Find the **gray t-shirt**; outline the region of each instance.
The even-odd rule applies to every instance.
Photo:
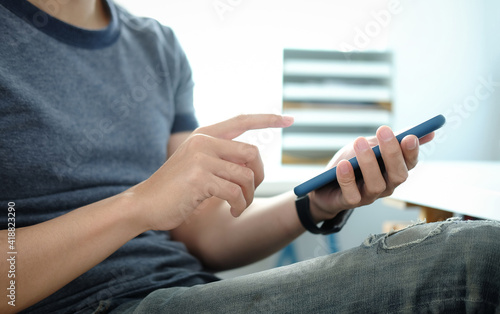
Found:
[[[171,133],[193,130],[197,125],[193,107],[191,70],[179,43],[170,29],[150,19],[134,17],[110,1],[107,5],[113,19],[106,29],[95,31],[79,29],[55,19],[24,0],[0,0],[0,189],[0,205],[6,210],[8,202],[15,202],[17,228],[43,222],[85,205],[119,193],[146,179],[166,161],[166,146]],[[169,240],[168,232],[151,232],[145,233],[130,241],[107,259],[48,298],[30,308],[30,311],[46,313],[73,312],[97,305],[100,300],[143,296],[158,288],[176,286],[186,286],[218,280],[214,276],[203,271],[200,262],[189,254],[183,244]],[[7,215],[1,215],[0,228],[7,229]]]

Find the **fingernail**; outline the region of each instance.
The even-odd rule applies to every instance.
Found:
[[[290,125],[294,122],[294,118],[291,116],[282,116],[283,122],[285,122],[285,124]]]
[[[349,166],[345,163],[341,163],[338,165],[340,173],[344,175],[348,174],[349,172]]]
[[[356,148],[357,146],[358,150],[362,152],[368,150],[370,148],[368,142],[363,138],[359,138],[356,143]]]
[[[232,207],[231,206],[230,211],[231,215],[235,218],[239,217],[239,214],[237,210]]]
[[[407,148],[410,150],[414,150],[418,145],[418,140],[415,136],[412,141],[409,141],[408,145],[407,143]]]
[[[384,127],[380,129],[380,135],[382,140],[385,141],[391,141],[394,136],[391,129],[388,127]]]

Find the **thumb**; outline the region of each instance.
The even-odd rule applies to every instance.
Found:
[[[195,132],[218,138],[231,140],[235,138],[249,130],[269,128],[282,128],[290,126],[293,122],[293,117],[271,114],[249,114],[245,115],[240,115],[230,119],[209,126],[198,128]]]

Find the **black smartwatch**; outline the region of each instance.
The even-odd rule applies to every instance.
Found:
[[[320,228],[314,221],[310,209],[310,200],[308,195],[297,198],[295,202],[296,207],[299,219],[304,228],[308,231],[314,234],[321,234],[325,235],[337,232],[341,229],[341,226],[337,226],[338,220],[334,218],[329,220],[324,221]]]

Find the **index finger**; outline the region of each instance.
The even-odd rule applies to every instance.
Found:
[[[290,126],[293,122],[293,117],[271,114],[247,114],[245,115],[240,115],[230,119],[209,126],[198,128],[196,132],[212,136],[213,137],[224,139],[233,139],[250,130],[268,128],[282,128]]]

